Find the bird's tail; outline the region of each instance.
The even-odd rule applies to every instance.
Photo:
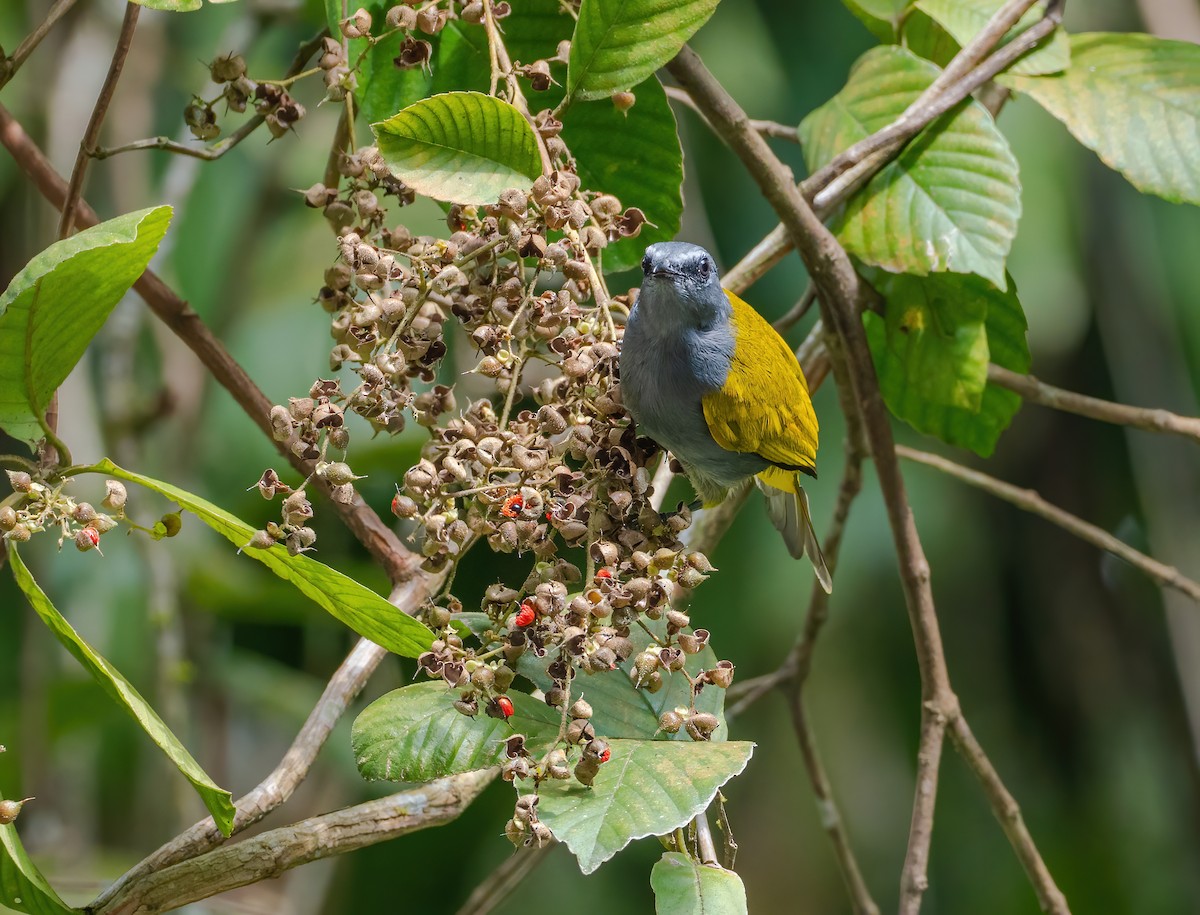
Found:
[[[812,523],[808,498],[796,475],[794,482],[795,491],[787,491],[768,484],[759,478],[755,481],[766,497],[768,514],[773,524],[782,536],[792,558],[801,559],[807,554],[819,583],[826,593],[832,593],[832,581]]]

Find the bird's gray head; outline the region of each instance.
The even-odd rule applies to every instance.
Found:
[[[731,308],[722,288],[714,259],[703,247],[683,242],[661,242],[648,247],[641,264],[644,278],[636,306],[641,313],[640,318],[660,328],[681,327],[707,328],[727,317]]]

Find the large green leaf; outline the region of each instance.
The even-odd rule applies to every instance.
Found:
[[[415,657],[429,648],[434,635],[426,626],[401,611],[382,597],[351,578],[303,554],[291,556],[282,545],[276,544],[267,549],[243,549],[242,554],[261,562],[354,631],[399,655]],[[174,501],[240,548],[246,547],[254,533],[252,527],[224,510],[193,494],[167,483],[124,470],[107,459],[86,470],[126,480],[153,490]]]
[[[615,739],[610,741],[611,758],[601,766],[592,787],[586,787],[575,780],[543,782],[540,788],[539,818],[576,856],[584,874],[590,874],[634,839],[667,833],[684,825],[709,806],[719,788],[745,768],[755,745],[747,742],[687,742]]]
[[[653,867],[650,880],[655,897],[656,915],[745,915],[747,908],[745,888],[738,874],[723,868],[701,864],[685,854],[677,852],[666,852]]]
[[[33,444],[43,435],[41,417],[52,396],[82,356],[88,344],[123,295],[142,274],[166,232],[173,211],[167,205],[120,216],[55,243],[33,258],[0,296],[0,426],[14,438]]]
[[[978,277],[941,274],[924,277],[897,275],[886,277],[879,286],[887,301],[882,344],[874,354],[878,373],[891,386],[908,390],[930,404],[958,407],[974,412],[978,411],[986,382],[989,351],[985,323],[990,285]]]
[[[673,58],[687,41],[713,13],[719,0],[582,0],[571,44],[567,78],[568,102],[604,98],[636,86]]]
[[[528,187],[542,171],[537,138],[525,117],[511,103],[479,92],[446,92],[414,103],[387,120],[371,125],[384,160],[395,174],[418,193],[449,203],[493,203],[507,187]]]
[[[944,28],[960,46],[966,45],[1004,4],[1004,0],[917,0],[915,6]],[[1063,29],[1056,29],[1041,46],[1023,56],[1008,72],[1025,75],[1047,74],[1062,71],[1070,62],[1070,43]],[[1043,14],[1040,3],[1031,8],[1005,37],[1005,43],[1039,20]]]
[[[1065,72],[1053,76],[1004,78],[1005,84],[1037,101],[1068,128],[1078,141],[1093,151],[1110,167],[1122,173],[1137,189],[1176,202],[1200,205],[1200,57],[1200,45],[1161,39],[1142,34],[1087,33],[1071,36],[1071,63]]]
[[[892,349],[889,339],[892,321],[869,311],[863,317],[883,396],[891,412],[920,431],[957,446],[966,447],[985,457],[992,454],[999,436],[1020,407],[1021,399],[1017,394],[989,383],[984,387],[976,409],[940,402],[930,397],[922,379],[913,375]],[[942,275],[923,278],[895,276],[878,285],[887,298],[887,313],[926,309],[933,300],[945,311],[985,309],[986,345],[984,371],[988,360],[1016,372],[1028,372],[1030,365],[1025,318],[1010,278],[1003,293],[975,276]],[[956,374],[947,366],[947,378],[954,379]]]
[[[16,582],[42,620],[60,642],[90,674],[113,701],[125,709],[195,788],[223,835],[231,834],[235,811],[230,792],[215,784],[149,704],[123,675],[85,641],[61,614],[41,589],[21,559],[14,545],[10,544],[10,560]]]
[[[514,691],[508,694],[515,712],[508,720],[492,718],[481,712],[473,718],[458,712],[452,704],[459,694],[440,681],[421,683],[394,690],[371,703],[355,720],[352,731],[352,743],[355,759],[363,778],[418,782],[498,765],[503,759],[505,738],[519,732],[526,737],[529,751],[537,756],[554,742],[561,723],[561,713],[525,694]]]
[[[620,665],[620,670],[579,675],[572,683],[572,698],[586,698],[594,709],[592,724],[599,736],[623,738],[668,739],[672,736],[659,731],[659,718],[663,712],[679,707],[688,708],[691,696],[691,685],[681,673],[663,673],[664,685],[656,694],[644,689],[635,689],[629,677],[635,655],[651,644],[650,634],[639,628],[631,630],[630,638],[634,645],[634,654]],[[696,711],[714,713],[721,723],[711,736],[716,742],[727,739],[724,714],[725,690],[707,686],[696,699]],[[518,670],[542,689],[548,689],[552,683],[545,671],[546,663],[527,652],[520,660]],[[694,677],[703,669],[714,667],[718,659],[707,645],[702,651],[687,657],[684,668]],[[647,621],[648,628],[661,638],[666,630],[664,620]],[[674,739],[692,741],[683,729],[674,734]]]
[[[82,911],[70,907],[61,899],[29,857],[20,840],[15,824],[0,825],[0,906],[31,915],[69,915]]]
[[[1020,210],[1019,185],[1016,161],[989,113],[975,101],[969,101],[919,134],[902,153],[853,196],[833,221],[833,228],[847,249],[866,263],[894,272],[922,275],[945,271],[980,274],[999,287],[1004,286],[1004,264],[1015,234]],[[894,121],[940,73],[936,66],[899,47],[874,48],[858,60],[843,91],[803,120],[799,129],[809,167],[815,170],[847,147]]]

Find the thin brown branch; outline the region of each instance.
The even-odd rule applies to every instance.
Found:
[[[799,137],[796,127],[765,119],[752,119],[750,123],[751,128],[764,136],[787,140],[794,143],[799,143]],[[688,108],[699,117],[712,129],[705,116],[686,91],[674,86],[664,86],[665,91],[669,99],[676,101]]]
[[[261,834],[183,862],[151,872],[104,905],[94,905],[87,910],[93,915],[130,915],[169,911],[243,886],[276,877],[297,866],[372,845],[409,833],[445,824],[457,818],[496,775],[496,769],[471,772],[439,780],[383,798],[311,818]]]
[[[526,878],[546,859],[555,843],[548,843],[541,846],[532,846],[519,849],[494,869],[474,890],[458,911],[456,915],[487,915],[519,888]]]
[[[101,128],[131,45],[141,9],[139,4],[127,2],[121,27],[108,71],[81,141],[66,193],[66,198],[62,207],[58,233],[60,239],[68,237],[73,231],[75,215],[91,154],[98,141]]]
[[[162,136],[147,138],[112,147],[93,147],[90,152],[92,158],[100,160],[125,152],[155,149],[207,161],[213,161],[220,158],[257,130],[266,120],[266,115],[256,114],[229,135],[209,146],[193,146]],[[323,39],[329,35],[328,28],[323,30],[300,46],[282,79],[274,82],[286,83],[302,72],[308,61],[320,46]],[[346,130],[339,121],[339,130]]]
[[[799,322],[808,312],[816,300],[816,293],[814,285],[809,283],[801,297],[791,309],[773,323],[773,327],[781,334],[784,334]]]
[[[1182,416],[1162,409],[1136,407],[1107,401],[1048,385],[1031,375],[1019,374],[991,363],[988,370],[988,381],[1021,395],[1026,401],[1059,410],[1118,425],[1123,425],[1154,432],[1176,434],[1200,442],[1200,418]]]
[[[1055,883],[1038,850],[1023,819],[1019,806],[1006,787],[969,727],[961,713],[951,721],[949,731],[952,741],[972,772],[977,777],[994,813],[1034,888],[1041,910],[1052,915],[1071,915],[1066,898]]]
[[[1200,583],[1182,574],[1176,567],[1167,565],[1135,549],[1104,530],[1048,502],[1034,490],[1021,488],[937,455],[898,445],[897,452],[902,457],[927,465],[1053,523],[1083,540],[1124,560],[1141,571],[1161,586],[1172,588],[1200,603]]]
[[[832,786],[816,743],[816,739],[806,713],[804,700],[799,690],[795,690],[790,697],[789,706],[802,757],[811,782],[821,824],[830,838],[854,912],[858,915],[878,915],[880,910],[872,898],[854,854],[838,807],[834,798]]]
[[[272,404],[194,311],[152,271],[147,270],[133,286],[151,309],[197,356],[214,377],[264,433],[271,435],[269,414]],[[396,535],[357,494],[350,505],[330,502],[345,524],[381,565],[393,582],[406,582],[415,587],[423,587],[424,576],[420,574],[421,557],[406,548]],[[66,196],[66,183],[8,111],[0,104],[0,142],[51,204],[61,209]],[[275,443],[278,450],[298,472],[307,478],[313,472],[313,462],[299,460],[282,443]],[[85,201],[79,200],[76,221],[83,227],[97,224],[100,219]],[[328,496],[328,484],[315,478],[314,482]]]
[[[6,59],[0,57],[0,88],[4,87],[12,78],[36,48],[62,17],[73,8],[77,0],[56,0],[47,13],[45,19],[37,25],[31,33],[20,42],[12,54]]]
[[[921,674],[923,708],[946,709],[956,706],[946,667],[932,595],[929,568],[912,517],[897,460],[890,422],[882,400],[859,317],[860,285],[848,256],[814,213],[786,167],[775,157],[763,138],[749,127],[749,118],[686,46],[668,67],[747,168],[782,221],[815,284],[825,324],[834,330],[838,345],[844,349],[849,391],[841,392],[843,403],[853,400],[861,409],[866,437],[874,458],[892,531]],[[917,787],[902,886],[901,913],[917,912],[925,886],[943,726],[923,727]]]
[[[707,812],[703,812],[692,821],[695,829],[697,851],[702,864],[715,866],[719,865],[715,845],[707,816]]]

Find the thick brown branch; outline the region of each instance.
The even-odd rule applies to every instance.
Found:
[[[844,347],[850,388],[844,396],[857,402],[863,418],[866,437],[875,461],[892,530],[922,678],[923,707],[952,708],[957,704],[949,683],[932,596],[929,568],[913,522],[895,452],[890,422],[883,404],[858,313],[860,284],[848,256],[814,213],[797,186],[790,171],[773,155],[763,138],[750,128],[748,117],[686,46],[668,67],[728,145],[739,156],[782,221],[815,283],[825,325],[834,329],[840,346]],[[923,894],[931,830],[943,725],[923,729],[920,759],[932,759],[932,766],[919,766],[917,790],[902,889],[901,912],[916,912]]]
[[[1124,560],[1143,572],[1161,586],[1173,588],[1200,603],[1200,583],[1184,575],[1176,567],[1166,565],[1135,549],[1104,530],[1046,501],[1036,491],[1021,488],[937,455],[898,445],[897,451],[901,457],[927,465],[1049,521],[1083,540]]]
[[[152,271],[147,270],[134,286],[156,316],[189,346],[205,366],[263,432],[271,434],[269,415],[272,404],[192,309]],[[395,534],[357,494],[352,504],[331,503],[349,529],[380,563],[393,582],[420,582],[420,556],[407,549]],[[66,196],[66,184],[39,149],[6,109],[0,104],[0,141],[51,204],[61,209]],[[297,458],[279,442],[276,447],[295,469],[306,477],[312,472],[313,464]],[[85,201],[80,200],[76,220],[81,227],[96,225],[100,219]],[[328,495],[328,486],[316,478],[315,482]]]
[[[264,832],[251,838],[153,872],[106,905],[89,907],[90,915],[156,915],[243,886],[275,877],[296,866],[362,848],[419,830],[442,825],[458,817],[495,776],[496,770],[482,770],[442,779],[403,792]]]
[[[65,202],[62,206],[58,235],[60,239],[68,237],[73,231],[76,210],[92,151],[98,140],[101,128],[130,48],[141,9],[140,5],[128,1],[108,72],[102,85],[80,145],[67,189]]]
[[[1153,432],[1177,434],[1200,442],[1200,418],[1181,416],[1163,409],[1143,408],[1107,401],[1048,385],[1031,375],[1022,375],[993,364],[988,368],[988,381],[1015,392],[1029,402],[1113,424],[1129,426]]]
[[[486,915],[518,889],[527,877],[543,862],[554,846],[553,842],[539,847],[535,846],[518,849],[513,855],[502,862],[478,885],[458,911],[457,915]]]

